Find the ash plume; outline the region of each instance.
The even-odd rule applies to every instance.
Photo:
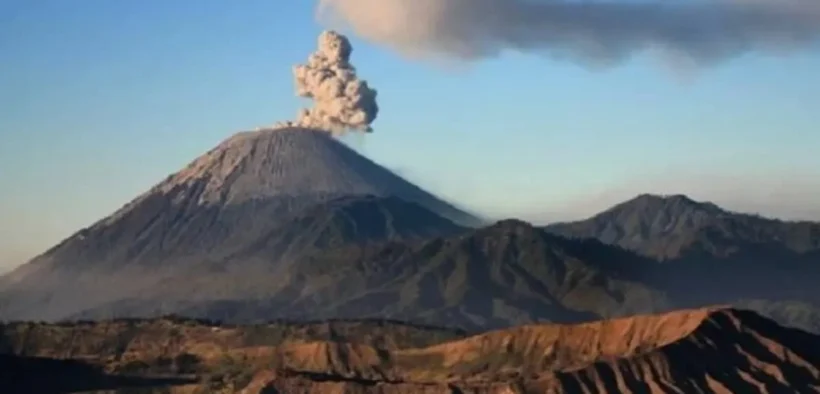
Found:
[[[319,0],[319,19],[347,24],[360,36],[411,55],[438,55],[465,60],[470,60],[494,56],[505,50],[532,52],[599,65],[607,65],[623,60],[640,51],[654,50],[699,64],[707,64],[752,51],[781,52],[786,50],[816,48],[820,39],[820,0],[707,0],[655,1],[647,2],[562,0]]]
[[[351,65],[350,60],[353,49],[347,37],[334,31],[324,31],[318,38],[318,50],[309,56],[307,64],[294,66],[293,71],[296,87],[296,92],[299,96],[312,99],[314,104],[313,108],[305,108],[300,111],[296,120],[277,124],[276,127],[301,127],[328,131],[335,135],[351,130],[366,132],[373,132],[371,125],[378,113],[377,91],[368,86],[367,82],[358,78],[355,68]]]

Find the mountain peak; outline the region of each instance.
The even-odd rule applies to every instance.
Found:
[[[649,214],[653,214],[663,210],[669,211],[670,214],[679,213],[683,211],[697,211],[710,214],[718,215],[727,212],[716,205],[708,202],[699,202],[683,194],[678,194],[664,195],[643,193],[625,202],[616,205],[605,212],[621,211],[642,212]]]
[[[706,202],[698,202],[682,194],[666,195],[642,194],[632,199],[614,206],[590,219],[603,223],[619,223],[628,234],[638,235],[639,239],[676,231],[682,228],[702,228],[716,219],[725,216],[728,212],[714,204]]]
[[[681,246],[690,242],[693,234],[726,217],[730,213],[711,203],[696,201],[683,194],[666,195],[642,194],[614,206],[586,220],[572,223],[559,223],[548,226],[549,231],[562,235],[585,238],[595,238],[605,243],[618,245],[631,250],[639,250],[644,245],[660,242],[662,244],[656,251],[653,247],[650,255],[663,258],[677,255]]]
[[[641,194],[588,219],[571,223],[557,223],[546,227],[549,231],[565,236],[597,239],[604,243],[615,244],[651,257],[664,260],[705,255],[725,257],[732,256],[737,250],[746,249],[750,246],[771,252],[775,248],[780,248],[781,253],[804,253],[820,249],[820,224],[807,222],[787,222],[725,210],[711,202],[700,202],[682,194],[667,195]]]
[[[385,175],[374,169],[373,163],[340,142],[327,133],[311,129],[285,128],[237,133],[191,163],[186,167],[155,187],[154,191],[169,192],[178,187],[195,185],[201,189],[198,198],[198,204],[239,203],[257,199],[284,195],[291,196],[320,195],[340,196],[345,195],[383,195],[391,192],[391,185],[383,184]]]
[[[339,234],[321,234],[322,229],[332,229],[359,236],[381,239],[385,235],[404,234],[406,229],[393,229],[397,222],[414,224],[414,234],[436,234],[439,225],[446,234],[459,228],[452,223],[470,226],[477,224],[477,219],[400,177],[345,145],[324,131],[292,127],[238,133],[227,139],[112,214],[79,231],[8,275],[0,289],[24,289],[35,284],[45,289],[62,291],[51,309],[42,311],[44,316],[57,315],[92,302],[92,295],[68,296],[81,289],[80,279],[93,277],[89,272],[99,272],[106,286],[96,286],[99,300],[106,300],[155,282],[170,272],[205,269],[201,266],[223,264],[276,234],[280,237],[274,245],[291,245],[301,241],[310,245],[316,238],[336,240]],[[386,199],[334,208],[332,202],[344,197]],[[117,277],[136,288],[110,287],[111,277]],[[393,215],[395,211],[406,212],[409,205],[415,217]],[[283,254],[263,256],[270,262],[279,261]],[[293,220],[301,214],[318,216],[304,220]],[[28,313],[25,301],[19,310]],[[230,265],[234,270],[242,265],[234,263]],[[416,205],[400,204],[398,200]],[[290,250],[284,247],[275,251]]]
[[[536,228],[530,223],[519,219],[505,219],[496,222],[496,223],[489,227],[490,228],[506,230],[516,230],[521,229],[528,230]]]
[[[681,203],[698,204],[695,200],[684,194],[664,194],[642,193],[631,200],[660,200],[670,202],[677,202]]]
[[[275,198],[297,199],[302,203],[346,196],[395,196],[421,205],[442,216],[461,224],[474,225],[478,220],[410,183],[350,148],[325,131],[292,127],[240,132],[227,139],[125,206],[104,221],[108,223],[114,222],[147,200],[160,196],[174,204],[190,206],[215,207],[241,204]]]

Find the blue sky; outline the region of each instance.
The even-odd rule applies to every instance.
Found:
[[[357,150],[425,187],[468,208],[494,217],[517,216],[537,222],[581,217],[642,192],[683,193],[733,208],[785,217],[820,219],[820,116],[816,110],[820,99],[820,55],[809,53],[780,57],[747,56],[689,75],[677,74],[652,57],[639,57],[611,69],[593,70],[539,56],[513,53],[474,64],[437,64],[411,60],[353,37],[354,61],[361,75],[379,90],[382,111],[374,134],[350,142]],[[305,60],[322,28],[313,21],[314,1],[252,0],[151,0],[129,1],[89,0],[0,0],[0,269],[17,264],[106,215],[234,132],[291,118],[302,102],[294,97],[290,65]]]

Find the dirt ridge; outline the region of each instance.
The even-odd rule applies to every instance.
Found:
[[[286,371],[268,382],[268,392],[307,393],[333,392],[354,393],[543,393],[610,392],[614,393],[763,392],[773,393],[820,392],[820,337],[801,331],[783,327],[752,312],[719,307],[609,320],[575,325],[532,325],[496,331],[420,349],[397,349],[381,359],[361,357],[357,369],[347,365],[344,370],[333,370],[333,362],[302,359],[297,369],[292,363]],[[325,347],[321,353],[335,360],[332,348]],[[304,356],[317,344],[301,345]],[[369,350],[358,348],[359,354],[371,354]],[[342,346],[338,351],[350,350]]]
[[[650,315],[643,315],[577,324],[534,324],[471,335],[440,329],[415,327],[411,325],[344,322],[289,327],[217,327],[192,322],[165,320],[133,322],[84,323],[73,325],[5,326],[0,353],[21,357],[49,357],[53,359],[81,360],[113,376],[123,373],[162,373],[199,377],[197,384],[166,388],[162,392],[183,393],[218,392],[265,393],[427,393],[514,394],[537,393],[820,393],[820,336],[783,326],[750,311],[720,306]]]

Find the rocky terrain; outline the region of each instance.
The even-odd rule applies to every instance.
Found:
[[[417,325],[385,320],[302,322],[274,322],[246,326],[224,325],[217,322],[171,317],[150,320],[128,319],[97,322],[86,321],[68,324],[10,323],[0,327],[0,392],[37,393],[119,390],[123,392],[163,393],[171,391],[189,393],[233,392],[236,383],[246,384],[253,374],[275,365],[281,346],[316,342],[353,343],[387,351],[398,348],[421,347],[466,337],[466,333],[460,330]],[[45,373],[53,379],[42,380]]]
[[[456,330],[409,325],[386,321],[347,321],[307,323],[274,323],[250,326],[232,326],[175,318],[60,324],[13,323],[2,327],[2,360],[8,364],[14,359],[14,368],[3,368],[3,387],[32,387],[44,371],[76,371],[85,384],[55,379],[49,391],[202,393],[211,392],[283,393],[525,393],[629,392],[676,393],[684,392],[731,393],[805,393],[820,392],[820,336],[781,326],[755,313],[733,309],[715,308],[671,312],[569,325],[548,324],[528,325],[472,335]],[[63,381],[64,388],[52,387]]]
[[[319,351],[306,345],[292,350],[290,374],[272,379],[273,392],[303,393],[339,390],[343,392],[537,393],[616,392],[817,392],[820,388],[820,343],[817,336],[781,327],[753,313],[728,309],[680,311],[662,315],[633,317],[578,325],[534,325],[502,330],[422,349],[399,350],[377,359],[361,347],[353,351],[359,363],[367,366],[351,371],[335,366],[336,352],[351,352],[351,348]],[[310,382],[310,376],[323,376],[321,383]]]

